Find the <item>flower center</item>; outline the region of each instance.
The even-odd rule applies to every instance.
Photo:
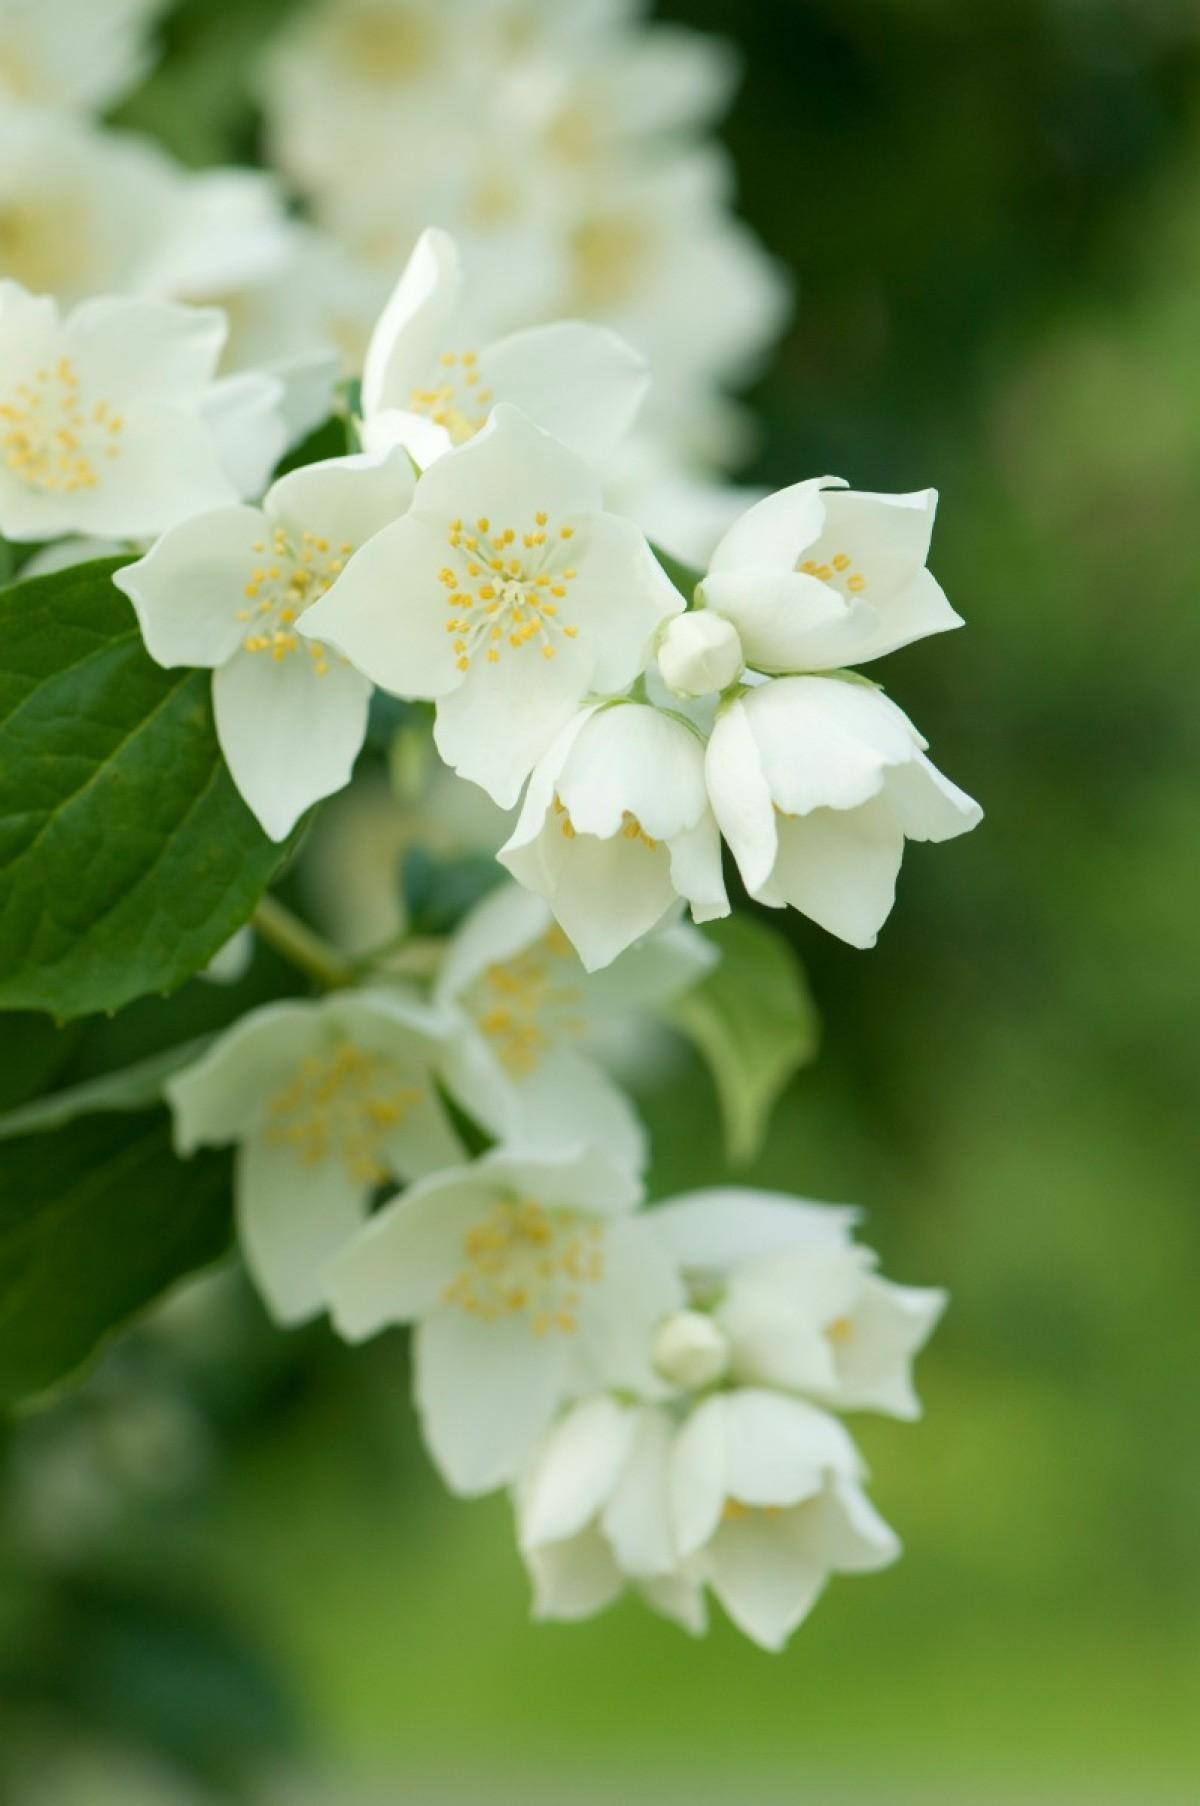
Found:
[[[463,1244],[465,1264],[443,1292],[444,1301],[483,1321],[492,1322],[511,1316],[526,1316],[535,1336],[576,1333],[583,1286],[598,1283],[604,1276],[603,1226],[565,1210],[548,1210],[535,1200],[499,1201],[486,1217],[467,1231]]]
[[[249,627],[242,646],[247,653],[268,653],[278,662],[306,646],[317,675],[324,676],[329,668],[329,651],[320,641],[306,640],[295,631],[295,624],[303,612],[328,591],[355,547],[346,541],[333,548],[329,539],[304,531],[298,543],[286,529],[276,526],[269,541],[256,542],[254,552],[270,557],[271,562],[254,568],[243,594],[255,606],[238,610],[238,619]]]
[[[809,559],[802,563],[797,560],[795,570],[814,577],[833,586],[840,591],[854,595],[861,594],[867,587],[866,578],[853,568],[853,560],[844,552],[839,552],[826,562]]]
[[[353,1181],[374,1186],[390,1177],[383,1153],[385,1139],[421,1099],[421,1090],[405,1083],[396,1067],[384,1056],[343,1043],[330,1054],[309,1056],[299,1066],[291,1082],[269,1100],[266,1136],[270,1145],[290,1148],[306,1166],[317,1166],[332,1156],[341,1159]]]
[[[652,238],[642,221],[633,216],[613,216],[586,219],[576,227],[571,240],[572,267],[571,306],[565,311],[585,317],[625,303],[637,290],[647,261],[654,247]]]
[[[485,424],[493,394],[492,389],[479,387],[482,380],[476,351],[461,353],[446,352],[440,359],[440,379],[433,387],[413,390],[410,404],[413,411],[426,416],[446,430],[455,445],[462,444],[474,436]]]
[[[445,626],[453,637],[457,668],[465,673],[481,651],[490,663],[499,663],[505,646],[517,652],[535,642],[546,660],[555,657],[557,640],[575,638],[579,629],[560,620],[560,606],[578,573],[566,563],[575,529],[570,523],[551,533],[547,513],[537,512],[534,527],[519,536],[514,528],[493,529],[488,518],[480,518],[472,529],[459,520],[452,522],[447,538],[456,558],[439,572],[439,580],[449,592],[447,600],[452,613]]]
[[[124,421],[107,400],[98,400],[89,407],[72,360],[64,356],[51,368],[39,368],[30,381],[19,383],[0,404],[0,443],[7,468],[29,487],[49,493],[71,493],[98,488],[104,461],[120,457]]]
[[[560,928],[553,927],[536,943],[508,961],[489,966],[467,996],[466,1005],[482,1032],[490,1038],[504,1067],[517,1078],[534,1071],[559,1039],[582,1034],[585,1025],[578,1012],[584,998],[581,986],[561,983],[564,965],[578,966],[569,943]]]

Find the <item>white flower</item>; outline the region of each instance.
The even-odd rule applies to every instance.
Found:
[[[331,1267],[328,1288],[335,1326],[350,1340],[362,1339],[393,1323],[414,1322],[417,1400],[430,1450],[451,1488],[465,1494],[484,1492],[512,1480],[568,1395],[619,1386],[653,1396],[656,1382],[648,1357],[654,1325],[682,1302],[676,1270],[644,1219],[632,1216],[641,1188],[629,1172],[594,1150],[551,1159],[499,1150],[466,1167],[423,1180],[376,1214]]]
[[[739,1187],[717,1187],[689,1192],[655,1206],[653,1217],[655,1231],[681,1269],[692,1292],[701,1295],[722,1290],[729,1272],[739,1263],[804,1250],[847,1246],[859,1213],[852,1207],[822,1204],[779,1193]]]
[[[437,701],[436,742],[445,761],[482,787],[504,808],[514,803],[525,777],[588,692],[613,693],[625,688],[643,669],[659,623],[683,603],[633,524],[602,512],[598,482],[584,462],[510,406],[500,406],[477,437],[423,472],[410,511],[354,557],[334,589],[315,607],[302,629],[332,644],[378,684],[399,695]]]
[[[243,377],[228,385],[212,381],[226,332],[219,312],[133,299],[103,298],[83,303],[63,321],[53,298],[32,296],[14,282],[0,284],[0,532],[13,540],[42,540],[68,533],[125,538],[148,537],[199,511],[237,501],[244,484],[272,465],[283,447],[284,428],[275,406],[280,387],[266,378]]]
[[[853,946],[871,947],[892,906],[905,838],[941,841],[969,831],[981,818],[980,806],[943,776],[924,755],[925,743],[901,711],[870,684],[833,678],[791,677],[765,682],[722,709],[712,732],[705,761],[712,808],[752,897],[774,907],[792,906]]]
[[[190,665],[214,668],[213,699],[218,738],[236,785],[268,835],[284,839],[306,808],[346,784],[365,734],[371,682],[313,638],[301,639],[296,629],[307,608],[328,590],[352,553],[404,510],[412,494],[412,468],[403,452],[366,454],[316,463],[289,473],[270,488],[261,508],[238,507],[197,514],[163,536],[144,558],[118,572],[114,580],[133,602],[150,655],[164,666]]]
[[[875,1256],[866,1248],[829,1246],[758,1258],[735,1267],[711,1320],[726,1344],[728,1369],[737,1382],[798,1392],[835,1409],[876,1409],[904,1419],[921,1414],[911,1375],[912,1358],[926,1342],[946,1305],[946,1294],[942,1290],[901,1287],[874,1275]],[[659,1353],[658,1369],[667,1372]]]
[[[0,96],[5,101],[27,101],[50,107],[102,109],[113,105],[140,80],[149,63],[147,36],[152,20],[163,10],[164,0],[88,0],[85,6],[77,0],[0,0]]]
[[[447,233],[428,228],[422,235],[368,345],[362,380],[364,442],[369,446],[405,444],[422,467],[476,435],[496,402],[511,402],[538,425],[590,461],[600,463],[615,449],[630,428],[649,384],[646,362],[607,329],[571,321],[529,328],[474,349],[464,339],[461,259],[455,244]]]
[[[715,550],[700,592],[705,603],[734,622],[750,665],[766,673],[799,673],[833,669],[878,658],[918,639],[963,625],[926,566],[937,498],[934,490],[892,496],[861,493],[844,488],[836,478],[805,481],[757,502],[729,529]]]
[[[434,989],[434,1002],[447,1012],[454,1010],[462,1026],[449,1045],[444,1071],[447,1083],[467,1110],[505,1141],[549,1152],[584,1143],[603,1147],[625,1164],[640,1170],[649,1156],[646,1132],[624,1093],[591,1054],[606,1025],[643,1018],[697,981],[717,960],[716,948],[684,923],[673,925],[631,949],[602,975],[588,975],[544,901],[513,883],[491,894],[467,916],[451,940]]]
[[[697,1405],[675,1439],[670,1456],[671,1527],[682,1570],[706,1581],[738,1628],[766,1649],[779,1650],[808,1614],[832,1573],[869,1571],[890,1564],[900,1551],[895,1535],[874,1510],[861,1487],[864,1467],[851,1439],[837,1420],[804,1401],[754,1389],[715,1394]]]
[[[347,991],[317,1003],[285,1002],[246,1015],[193,1066],[169,1080],[165,1089],[175,1117],[176,1144],[183,1155],[207,1144],[238,1143],[234,1186],[239,1235],[247,1265],[274,1317],[282,1323],[299,1323],[324,1308],[324,1268],[365,1219],[372,1194],[386,1180],[425,1174],[461,1157],[461,1149],[438,1100],[432,1077],[445,1026],[433,1012],[389,995]]]
[[[680,1573],[670,1514],[669,1459],[675,1424],[669,1415],[655,1406],[627,1405],[601,1394],[576,1404],[547,1435],[514,1488],[519,1542],[533,1585],[536,1617],[570,1621],[602,1611],[632,1583],[648,1605],[695,1634],[703,1632],[706,1623],[702,1587],[697,1579]]]
[[[603,966],[660,922],[682,897],[690,904],[696,921],[728,914],[717,828],[705,794],[703,741],[688,724],[647,704],[621,703],[577,714],[535,768],[515,831],[497,856],[522,884],[546,899],[589,972]]]
[[[669,690],[680,696],[696,698],[724,690],[739,677],[744,667],[742,649],[736,628],[721,616],[709,610],[695,610],[675,617],[668,623],[658,649],[659,671]]]

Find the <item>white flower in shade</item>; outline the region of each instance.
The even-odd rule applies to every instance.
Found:
[[[701,588],[702,600],[737,626],[749,665],[766,673],[800,673],[833,669],[875,659],[921,638],[963,625],[926,566],[937,500],[935,490],[889,496],[855,492],[829,477],[803,482],[758,501],[728,531],[717,546]]]
[[[185,1155],[204,1145],[236,1143],[235,1200],[240,1242],[248,1268],[274,1317],[282,1323],[300,1323],[323,1309],[325,1267],[365,1219],[372,1196],[385,1181],[425,1174],[461,1157],[461,1148],[438,1099],[432,1076],[445,1026],[433,1012],[390,995],[347,991],[317,1003],[285,1002],[246,1015],[193,1066],[167,1081],[166,1093],[174,1115],[177,1148]]]
[[[478,783],[504,808],[512,805],[527,774],[589,692],[613,693],[624,689],[643,669],[660,623],[683,604],[633,523],[602,512],[598,480],[582,460],[511,407],[501,405],[477,437],[423,472],[410,509],[353,558],[337,584],[304,621],[302,630],[333,645],[373,680],[394,694],[437,702],[436,741],[441,756],[462,775]]]
[[[17,541],[48,539],[69,533],[118,538],[149,536],[200,510],[237,501],[243,484],[271,466],[283,447],[284,430],[276,407],[280,385],[251,375],[225,383],[212,381],[226,329],[218,312],[131,299],[103,298],[84,303],[62,321],[53,298],[32,296],[14,282],[0,284],[0,532]]]
[[[847,1247],[859,1214],[853,1207],[817,1203],[788,1195],[741,1187],[716,1187],[689,1192],[654,1206],[653,1226],[683,1273],[690,1292],[699,1298],[721,1293],[731,1270],[741,1263],[805,1251]]]
[[[113,105],[141,79],[150,61],[147,41],[151,22],[163,10],[164,0],[90,0],[82,7],[77,0],[0,0],[0,98],[52,107],[102,109]]]
[[[371,681],[315,639],[302,639],[296,630],[306,610],[328,590],[354,551],[405,509],[414,488],[411,466],[403,451],[380,455],[365,454],[311,464],[286,475],[269,489],[261,508],[236,507],[196,514],[160,538],[144,558],[118,572],[114,580],[133,602],[150,656],[165,667],[187,665],[213,668],[213,702],[218,737],[235,784],[269,836],[283,840],[309,805],[347,784],[366,731]]]
[[[694,610],[669,620],[658,649],[659,671],[669,690],[680,696],[696,698],[724,690],[740,676],[744,668],[742,649],[736,629],[724,618],[709,610]]]
[[[980,807],[927,760],[924,741],[899,709],[870,684],[833,678],[789,677],[763,683],[721,709],[710,739],[706,762],[708,788],[714,812],[751,895],[774,908],[791,905],[852,946],[870,947],[891,910],[905,839],[943,841],[972,829],[983,816]]]
[[[602,1394],[575,1404],[547,1434],[514,1488],[519,1544],[534,1587],[534,1613],[542,1619],[575,1620],[605,1609],[631,1584],[649,1606],[698,1635],[706,1622],[702,1585],[696,1578],[680,1573],[672,1525],[669,1480],[674,1420],[655,1406],[625,1404]]]
[[[608,329],[570,321],[529,328],[476,348],[465,342],[461,262],[455,242],[444,232],[428,228],[422,235],[368,345],[362,380],[364,440],[368,447],[405,444],[422,467],[475,436],[497,402],[511,402],[539,426],[594,463],[606,459],[628,432],[649,384],[646,362]]]
[[[900,1552],[897,1537],[874,1510],[861,1486],[865,1470],[853,1442],[837,1419],[803,1401],[754,1388],[714,1394],[694,1407],[670,1451],[671,1525],[675,1549],[683,1571],[706,1581],[734,1623],[763,1648],[779,1650],[810,1611],[832,1574],[871,1571],[890,1564]]]
[[[728,1371],[737,1382],[797,1392],[836,1409],[873,1409],[911,1420],[921,1414],[911,1375],[912,1359],[929,1338],[946,1305],[946,1294],[942,1290],[904,1287],[882,1280],[872,1271],[877,1258],[865,1248],[833,1245],[758,1258],[735,1267],[711,1320],[726,1342]],[[659,1371],[668,1371],[658,1352]]]
[[[703,742],[690,725],[645,703],[624,703],[582,711],[567,727],[534,770],[517,825],[498,857],[522,884],[546,899],[589,972],[603,966],[657,925],[684,898],[698,922],[728,914],[717,828],[705,794]]]
[[[415,1322],[416,1398],[431,1452],[451,1488],[463,1494],[481,1493],[513,1480],[567,1396],[618,1387],[653,1397],[657,1383],[648,1359],[654,1326],[682,1302],[678,1274],[645,1220],[632,1214],[641,1189],[628,1171],[594,1150],[551,1159],[499,1150],[471,1165],[424,1180],[376,1213],[329,1271],[328,1291],[335,1327],[355,1341],[394,1323]]]
[[[596,1042],[611,1025],[644,1018],[699,980],[718,959],[714,945],[685,923],[674,924],[632,948],[603,974],[588,975],[544,900],[513,883],[491,894],[466,917],[449,944],[433,993],[437,1006],[455,1012],[461,1026],[448,1047],[443,1076],[463,1106],[503,1141],[550,1152],[582,1144],[603,1147],[630,1167],[643,1168],[649,1155],[646,1132],[626,1096],[593,1055]]]

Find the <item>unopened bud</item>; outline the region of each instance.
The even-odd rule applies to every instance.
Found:
[[[705,608],[671,617],[658,650],[659,669],[669,689],[682,697],[699,697],[723,690],[735,681],[743,669],[744,661],[741,644],[736,628],[721,615]]]
[[[691,1310],[682,1310],[665,1319],[654,1338],[653,1359],[658,1372],[670,1383],[691,1389],[703,1387],[722,1377],[728,1366],[730,1355],[729,1343],[723,1331],[710,1316]]]

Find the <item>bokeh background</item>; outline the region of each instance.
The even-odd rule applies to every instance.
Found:
[[[743,478],[775,486],[828,469],[867,489],[941,489],[933,565],[969,629],[891,660],[887,675],[949,770],[989,811],[977,834],[906,862],[897,912],[870,956],[792,923],[824,1023],[822,1054],[785,1095],[752,1180],[867,1206],[867,1234],[895,1279],[948,1285],[954,1304],[921,1368],[927,1416],[917,1428],[861,1423],[879,1504],[907,1543],[904,1562],[870,1581],[837,1581],[784,1658],[764,1657],[720,1624],[698,1645],[629,1604],[584,1628],[533,1628],[504,1500],[465,1505],[444,1495],[413,1438],[401,1337],[349,1354],[321,1332],[276,1339],[234,1277],[118,1347],[80,1396],[9,1432],[9,1534],[0,1558],[1,1713],[19,1806],[258,1800],[336,1806],[378,1801],[950,1803],[1184,1806],[1200,1788],[1200,1441],[1197,1400],[1200,747],[1200,10],[1183,0],[671,0],[659,13],[737,42],[745,74],[724,134],[738,164],[741,210],[797,280],[796,319],[750,401],[763,433]],[[252,148],[255,121],[238,73],[284,5],[195,0],[168,19],[168,59],[124,111],[196,162]],[[725,1171],[707,1076],[682,1055],[644,1105],[656,1136],[655,1188],[671,1191]],[[96,1471],[126,1459],[143,1481],[115,1511]]]

